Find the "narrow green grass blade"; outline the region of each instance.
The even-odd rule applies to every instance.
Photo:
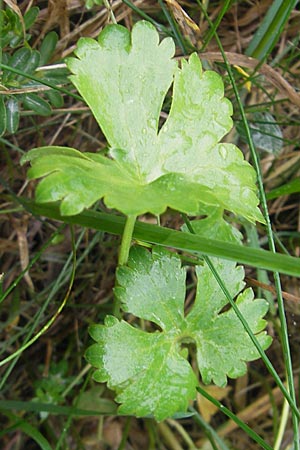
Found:
[[[226,0],[225,2],[221,2],[220,5],[222,7],[219,12],[217,17],[213,24],[213,27],[210,27],[207,35],[205,38],[204,43],[201,49],[202,53],[204,51],[210,42],[217,30],[225,14],[230,7],[232,2],[232,0]]]
[[[0,432],[0,437],[6,434],[15,430],[20,430],[22,431],[33,439],[39,446],[42,450],[52,450],[52,448],[49,443],[47,439],[34,427],[29,424],[28,422],[24,421],[17,421],[14,425]]]
[[[299,435],[299,422],[300,414],[297,405],[293,373],[293,369],[289,341],[289,335],[282,293],[280,276],[279,274],[280,270],[274,268],[274,279],[277,295],[278,312],[281,326],[281,335],[282,351],[287,375],[288,389],[286,390],[278,376],[271,366],[267,365],[268,369],[273,376],[277,384],[283,392],[291,407],[293,428],[294,436],[293,434],[294,450],[300,450]],[[226,57],[220,42],[218,43],[223,54],[229,77],[230,78],[244,124],[251,155],[257,174],[257,179],[264,216],[266,220],[266,228],[268,239],[269,247],[274,256],[276,255],[276,249],[272,231],[272,227],[269,215],[266,197],[264,189],[262,175],[259,160],[252,138],[249,126],[242,103],[233,75],[231,68],[226,60]],[[263,359],[266,364],[265,358]]]
[[[203,389],[199,386],[198,385],[197,389],[199,393],[212,403],[221,411],[227,416],[231,419],[242,429],[256,442],[263,448],[266,450],[272,450],[272,447],[270,446],[252,429],[227,408],[217,400],[215,399],[211,396]]]
[[[246,232],[247,238],[247,242],[250,247],[256,248],[260,248],[260,245],[258,231],[254,224],[244,223],[244,227]],[[265,289],[263,297],[268,301],[269,305],[269,309],[270,313],[274,316],[276,315],[276,309],[273,296],[273,294]],[[257,273],[257,280],[264,284],[269,285],[270,283],[267,271],[258,268]],[[260,297],[261,290],[260,287],[257,291],[257,296]]]
[[[156,21],[150,16],[141,9],[139,8],[133,3],[129,0],[123,0],[121,1],[125,4],[141,17],[146,20],[153,24],[158,30],[162,30],[163,31],[168,35],[170,35],[170,33],[168,29],[167,28]]]
[[[254,57],[261,61],[265,61],[279,39],[284,27],[290,16],[290,14],[298,2],[298,0],[275,0],[269,9],[261,24],[252,39],[246,51],[246,55]]]
[[[188,53],[184,39],[178,28],[177,23],[176,23],[166,7],[163,1],[162,0],[158,0],[158,1],[163,12],[166,18],[170,25],[172,32],[173,32],[175,41],[177,44],[181,49],[184,55],[187,55]]]
[[[69,414],[65,421],[62,425],[62,430],[56,444],[55,450],[60,450],[61,446],[64,445],[63,450],[66,446],[68,433],[72,423],[73,419],[73,414]],[[88,385],[90,382],[90,376],[87,376],[84,381],[84,382],[79,391],[79,395],[74,399],[73,406],[75,408],[78,406],[81,396],[86,390]]]
[[[202,416],[192,407],[189,407],[189,412],[190,410],[193,414],[192,418],[204,431],[210,441],[210,442],[213,447],[213,449],[222,450],[230,450],[230,449],[225,442],[219,436],[212,426],[204,420]],[[218,448],[216,444],[216,442],[218,444]]]
[[[295,193],[300,192],[300,179],[298,178],[295,179],[280,186],[267,193],[266,196],[267,200],[269,200],[277,198],[284,195],[287,195]]]
[[[275,254],[269,251],[241,246],[210,239],[205,239],[191,234],[140,222],[137,222],[134,229],[133,238],[142,241],[174,248],[193,253],[203,255],[215,256],[235,261],[240,263],[267,270],[276,271],[293,276],[300,277],[300,259],[298,258],[280,254]],[[21,199],[22,204],[28,211],[35,215],[44,216],[70,224],[74,224],[114,234],[121,235],[123,232],[125,221],[125,217],[91,211],[87,211],[75,216],[62,216],[57,205],[44,204],[43,205]]]
[[[299,419],[300,414],[297,408],[297,405],[294,397],[289,395],[289,393],[286,389],[276,371],[276,370],[260,345],[256,337],[253,333],[250,327],[234,301],[231,297],[229,292],[227,288],[220,277],[213,264],[209,257],[205,256],[204,255],[204,259],[217,281],[219,285],[223,291],[227,299],[235,313],[241,322],[245,330],[249,336],[256,348],[260,355],[268,370],[272,375],[275,381],[281,390],[293,410]]]
[[[280,388],[291,407],[292,412],[293,436],[294,450],[300,450],[299,435],[299,425],[300,413],[297,405],[294,382],[288,330],[284,304],[282,294],[280,277],[279,274],[280,270],[274,268],[274,279],[277,295],[278,311],[281,327],[281,335],[282,351],[287,375],[288,389],[286,389],[275,370],[271,365],[267,364],[267,358],[262,358],[277,384]],[[257,180],[261,201],[263,212],[266,222],[266,229],[270,251],[276,256],[276,249],[272,229],[263,182],[261,169],[259,159],[253,141],[243,105],[233,74],[232,70],[227,60],[223,47],[217,34],[216,33],[215,37],[225,62],[226,67],[233,89],[244,125],[250,152],[257,175]],[[210,19],[207,16],[207,19],[210,23]]]
[[[294,398],[288,394],[290,393],[286,389],[276,371],[271,362],[262,348],[257,339],[243,315],[240,311],[236,303],[235,303],[222,279],[216,269],[212,261],[209,257],[205,255],[204,260],[210,269],[231,306],[257,350],[265,364],[267,368],[274,378],[274,379],[289,403],[299,418],[299,412]],[[194,233],[192,225],[188,218],[184,214],[183,216],[184,220],[190,232]]]
[[[0,410],[18,411],[35,412],[35,413],[46,412],[56,415],[64,415],[68,416],[71,414],[77,416],[89,416],[108,415],[112,415],[117,414],[117,405],[109,400],[103,399],[103,410],[101,411],[97,409],[91,410],[83,409],[71,406],[71,407],[32,401],[0,400]]]

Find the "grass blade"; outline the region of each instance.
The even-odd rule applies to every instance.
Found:
[[[266,194],[266,198],[269,200],[277,198],[281,196],[287,195],[295,193],[300,192],[300,180],[299,178],[295,178],[295,179],[280,186],[271,190],[271,191]]]
[[[275,0],[271,6],[252,39],[246,51],[246,55],[251,56],[258,59],[262,62],[266,60],[282,34],[283,29],[290,16],[291,12],[299,1],[297,0]]]
[[[245,423],[227,408],[217,400],[215,399],[203,389],[199,386],[197,388],[198,392],[217,407],[221,411],[227,416],[235,422],[242,429],[256,442],[263,448],[266,450],[272,450],[272,447],[267,444],[262,438]]]
[[[300,262],[299,258],[280,254],[275,254],[269,251],[231,244],[216,240],[200,238],[191,234],[140,222],[136,222],[133,234],[133,238],[141,241],[173,248],[201,255],[215,256],[235,261],[240,263],[267,270],[276,271],[293,276],[300,277]],[[23,199],[19,199],[25,208],[34,215],[43,216],[71,224],[75,224],[113,234],[122,235],[125,223],[125,217],[115,215],[91,211],[85,211],[78,215],[74,216],[62,216],[57,205],[49,204],[40,205]]]
[[[34,440],[39,446],[42,450],[52,450],[52,448],[49,443],[47,439],[34,427],[29,424],[28,422],[24,421],[17,421],[15,424],[8,428],[0,432],[0,437],[6,434],[15,430],[20,430],[22,431]]]
[[[279,378],[275,370],[267,364],[268,369],[273,376],[291,406],[292,412],[294,450],[299,450],[300,446],[299,441],[299,422],[300,414],[297,406],[293,374],[293,370],[290,349],[288,331],[284,305],[281,288],[281,283],[278,269],[274,270],[274,278],[278,302],[278,310],[281,327],[281,336],[283,355],[287,376],[288,387],[287,391]],[[257,179],[262,206],[264,216],[266,220],[266,228],[270,250],[276,256],[276,251],[270,218],[268,212],[267,202],[262,178],[262,174],[258,156],[253,141],[249,125],[245,113],[242,101],[239,94],[231,68],[227,60],[223,47],[217,34],[216,33],[215,37],[223,57],[238,105],[244,126],[251,155],[257,175]],[[263,359],[266,364],[266,358],[263,358]],[[209,22],[210,20],[207,16]],[[252,336],[248,333],[250,337]]]
[[[54,415],[64,415],[69,416],[70,414],[78,416],[92,416],[116,414],[117,412],[117,406],[110,400],[103,399],[103,411],[99,411],[98,409],[92,410],[84,409],[73,406],[63,406],[49,403],[45,403],[33,401],[26,401],[4,400],[0,400],[0,410],[8,410],[32,412],[39,413],[43,412],[47,412]]]

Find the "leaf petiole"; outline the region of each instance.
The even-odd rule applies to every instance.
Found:
[[[136,219],[136,215],[128,215],[126,220],[121,243],[118,260],[118,266],[127,264],[132,237],[135,223]]]
[[[118,261],[118,266],[122,266],[127,264],[133,233],[135,223],[137,215],[128,215],[125,224],[122,237],[121,244],[119,252]],[[113,313],[116,317],[120,318],[121,315],[120,310],[120,302],[116,295],[114,301]]]

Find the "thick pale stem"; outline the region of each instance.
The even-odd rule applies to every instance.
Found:
[[[136,215],[128,215],[123,232],[121,244],[119,253],[118,262],[118,266],[127,264],[133,232],[136,219]],[[114,315],[119,318],[121,317],[120,306],[120,302],[115,295],[114,301],[114,305],[113,310]]]
[[[124,229],[121,244],[120,250],[119,252],[118,265],[123,265],[127,264],[130,248],[132,237],[133,232],[136,219],[136,215],[129,215],[127,218]]]

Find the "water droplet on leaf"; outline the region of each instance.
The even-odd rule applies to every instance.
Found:
[[[228,154],[226,147],[222,145],[219,148],[219,153],[222,158],[225,159],[227,158],[227,152]]]

